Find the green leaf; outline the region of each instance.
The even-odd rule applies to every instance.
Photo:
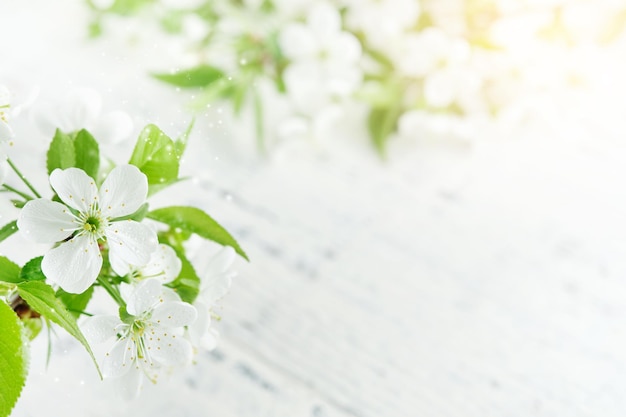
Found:
[[[250,86],[250,80],[248,77],[244,77],[233,85],[235,85],[231,98],[233,102],[233,108],[235,116],[239,116],[245,102]]]
[[[153,184],[149,185],[149,196],[153,195],[164,189],[168,188],[168,187],[181,181],[188,178],[180,178],[175,180],[164,182],[160,184]]]
[[[174,142],[155,125],[150,124],[143,129],[138,139],[129,163],[138,167],[148,177],[148,183],[151,188],[151,194],[163,188],[163,186],[172,183],[178,178],[179,164],[179,157]]]
[[[43,323],[40,317],[30,318],[22,318],[21,320],[24,327],[26,337],[31,341],[35,339],[41,331],[43,326]]]
[[[219,243],[219,244],[233,247],[238,254],[247,260],[249,260],[246,254],[233,237],[220,225],[211,217],[203,211],[197,208],[180,206],[173,206],[155,210],[148,213],[147,217],[154,220],[167,224],[172,227],[195,233],[204,238]]]
[[[61,300],[66,307],[69,312],[77,318],[84,312],[92,296],[94,291],[94,286],[87,288],[87,290],[81,294],[75,294],[66,292],[62,289],[57,290],[56,297]]]
[[[17,283],[21,282],[20,277],[20,267],[16,264],[4,256],[0,256],[0,281],[5,282],[13,283]]]
[[[388,137],[396,128],[397,122],[401,114],[401,110],[399,106],[393,106],[388,108],[373,108],[370,113],[368,119],[368,127],[371,138],[376,149],[382,157],[384,156],[386,151],[386,145]]]
[[[253,89],[254,118],[255,116],[255,127],[257,143],[258,150],[262,152],[265,151],[264,129],[263,110],[262,103],[260,95],[256,89]]]
[[[175,140],[175,148],[179,158],[183,155],[186,148],[189,136],[195,124],[195,118],[193,118],[189,124],[185,132],[181,135]]]
[[[18,293],[32,308],[46,318],[59,325],[80,342],[84,346],[91,357],[96,367],[101,378],[101,373],[91,348],[77,324],[74,316],[69,312],[61,301],[57,299],[53,288],[41,281],[29,281],[18,284]]]
[[[186,13],[181,11],[175,11],[170,9],[167,14],[166,14],[160,19],[160,23],[162,28],[166,33],[173,34],[179,34],[182,32],[184,24],[184,18],[186,17]]]
[[[76,159],[74,143],[70,136],[57,129],[51,143],[47,153],[47,169],[49,174],[56,168],[64,169],[75,166]]]
[[[394,66],[390,59],[389,59],[385,53],[378,51],[374,49],[368,49],[367,52],[368,56],[370,57],[384,68],[385,71],[393,71]]]
[[[197,95],[196,99],[192,100],[190,106],[192,110],[197,111],[205,110],[208,104],[220,99],[229,99],[234,93],[235,87],[232,81],[228,80],[228,78],[221,78],[200,91]]]
[[[108,8],[107,12],[116,13],[122,15],[130,15],[138,12],[143,8],[150,4],[155,2],[155,0],[115,0],[112,5]],[[97,7],[98,11],[101,7]],[[90,0],[91,4],[94,1]]]
[[[188,240],[192,235],[192,233],[188,231],[174,228],[170,228],[167,230],[158,232],[158,239],[160,243],[166,244],[173,247],[176,251],[184,251],[184,242]]]
[[[172,74],[164,73],[158,73],[152,74],[153,77],[159,80],[172,85],[183,88],[194,88],[207,86],[216,81],[225,77],[225,74],[217,68],[207,65],[200,65],[196,67],[176,72]]]
[[[182,263],[181,271],[178,277],[173,281],[166,285],[176,291],[183,301],[190,303],[193,303],[199,293],[200,283],[200,279],[192,265],[185,255],[184,251],[181,251],[174,248],[175,251]]]
[[[0,242],[4,241],[6,239],[12,235],[18,230],[17,225],[17,221],[15,220],[5,225],[1,228],[0,229]]]
[[[94,138],[88,131],[83,129],[77,133],[74,140],[75,158],[75,167],[82,169],[93,179],[98,179],[98,174],[100,161],[99,152],[99,147],[97,142]]]
[[[94,20],[88,24],[88,37],[91,39],[95,39],[103,35],[103,29],[102,24],[100,20]]]
[[[115,219],[116,221],[127,220],[134,220],[138,222],[140,222],[144,219],[147,214],[149,210],[149,205],[147,202],[143,204],[134,212],[126,216],[119,217]]]
[[[28,370],[28,341],[22,325],[18,317],[12,309],[5,302],[0,302],[0,321],[2,331],[0,331],[0,417],[8,417],[10,414],[20,395],[25,383]]]
[[[41,263],[43,259],[43,255],[29,260],[22,268],[20,272],[20,282],[25,281],[42,281],[46,278],[41,269]]]

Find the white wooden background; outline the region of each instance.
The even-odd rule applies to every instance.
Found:
[[[243,138],[229,136],[229,128],[214,113],[198,121],[183,170],[195,178],[172,193],[206,209],[235,233],[253,262],[235,264],[239,272],[230,295],[223,301],[220,349],[197,357],[197,364],[158,386],[148,386],[138,401],[123,403],[98,381],[83,349],[59,331],[51,364],[46,371],[44,337],[34,342],[30,382],[13,415],[17,417],[70,416],[360,417],[623,416],[626,412],[626,203],[625,135],[600,126],[577,126],[564,131],[540,124],[517,134],[468,146],[395,143],[388,162],[382,164],[358,137],[320,147],[297,143],[279,149],[268,158],[259,158]],[[42,96],[60,94],[70,85],[92,86],[103,91],[108,109],[122,108],[137,114],[138,127],[150,120],[175,135],[189,119],[179,110],[188,98],[147,79],[145,69],[160,69],[158,45],[131,53],[116,44],[85,41],[79,1],[0,0],[1,77],[42,84]],[[35,167],[44,145],[28,120],[16,120],[16,128],[23,134],[14,159]],[[21,261],[29,257],[19,236],[3,244],[0,251]],[[8,220],[12,213],[4,204],[1,221]],[[169,203],[164,195],[152,205]],[[35,179],[43,189],[45,177]]]

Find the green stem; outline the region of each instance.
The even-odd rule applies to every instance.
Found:
[[[3,184],[3,188],[4,188],[8,191],[10,191],[16,194],[17,194],[28,201],[32,200],[35,198],[31,196],[12,187],[6,184]]]
[[[113,287],[106,277],[99,276],[97,279],[98,282],[121,307],[124,307],[126,304],[121,297],[120,293]]]
[[[257,147],[260,152],[264,154],[266,150],[265,147],[263,119],[263,110],[262,105],[261,98],[257,90],[253,88],[252,92],[253,96],[254,111],[255,119],[255,126],[257,143]]]
[[[24,183],[33,193],[37,198],[41,198],[41,196],[26,178],[19,170],[15,165],[10,158],[7,158],[7,161],[10,166],[18,176]]]

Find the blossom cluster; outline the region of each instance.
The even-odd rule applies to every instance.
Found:
[[[9,123],[11,104],[11,97],[9,92],[4,86],[0,86],[0,184],[3,183],[8,171],[6,147],[8,143],[10,145],[14,136],[14,132]]]
[[[243,0],[131,1],[118,0],[114,2],[89,2],[96,11],[95,34],[123,32],[129,15],[144,19],[151,16],[168,35],[163,43],[172,59],[170,73],[157,74],[157,78],[181,88],[201,88],[194,101],[198,109],[215,100],[231,101],[235,113],[250,112],[256,119],[256,134],[267,141],[301,136],[322,140],[338,136],[338,127],[353,119],[357,126],[368,129],[372,143],[383,153],[390,138],[447,138],[471,140],[504,127],[514,128],[534,117],[546,117],[547,112],[569,105],[577,92],[592,89],[599,76],[588,64],[599,61],[607,47],[623,45],[626,8],[618,2],[582,0],[569,1],[451,0]],[[149,34],[151,45],[155,34]]]
[[[17,233],[30,242],[50,245],[49,249],[20,266],[7,257],[0,255],[0,314],[8,307],[15,312],[11,320],[20,320],[24,338],[36,338],[45,322],[60,325],[83,344],[94,360],[102,378],[118,378],[128,397],[138,394],[145,378],[155,383],[160,374],[191,363],[195,352],[216,348],[218,334],[211,322],[217,317],[216,304],[228,291],[234,274],[230,268],[237,254],[247,259],[246,255],[234,238],[208,214],[196,207],[174,206],[149,209],[149,196],[179,182],[179,162],[186,146],[187,134],[173,140],[153,124],[146,126],[139,135],[128,163],[100,165],[101,159],[99,141],[83,126],[90,121],[97,125],[97,114],[93,117],[83,108],[78,118],[65,113],[58,123],[53,117],[48,121],[57,127],[47,153],[46,165],[51,193],[39,192],[17,167],[18,153],[12,148],[2,154],[3,174],[0,183],[2,195],[13,195],[12,203],[19,211],[17,218],[0,228],[0,243]],[[10,120],[10,96],[4,87],[0,88],[0,146],[11,144],[16,136]],[[210,247],[191,243],[192,234],[222,246],[212,254]],[[116,304],[109,312],[96,303],[106,296]],[[86,96],[85,91],[67,100],[72,108]],[[0,337],[3,347],[13,342],[2,338],[23,337],[6,332]],[[1,352],[19,358],[27,350],[25,345],[17,352]],[[93,353],[99,346],[106,350],[102,358],[96,358]],[[3,375],[0,368],[0,378],[7,380],[16,376]],[[27,189],[23,190],[13,181],[20,181]],[[127,116],[117,115],[119,121],[127,120]],[[16,176],[6,175],[10,167]]]

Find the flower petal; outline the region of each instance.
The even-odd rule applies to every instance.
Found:
[[[188,326],[188,332],[189,338],[193,346],[201,346],[201,341],[204,336],[208,331],[211,323],[211,316],[209,306],[199,300],[194,303],[197,313],[197,318],[192,324]]]
[[[341,17],[339,11],[334,7],[329,4],[323,3],[317,3],[309,12],[307,19],[308,26],[318,40],[319,39],[325,43],[332,40],[341,29]]]
[[[74,238],[49,251],[44,256],[41,266],[44,275],[52,282],[58,285],[67,292],[79,294],[85,291],[96,279],[101,269],[102,263],[102,257],[97,243],[91,236],[83,235]]]
[[[102,108],[102,99],[100,94],[95,90],[88,88],[78,88],[69,92],[64,101],[58,109],[58,127],[61,127],[63,131],[68,132],[76,131],[90,126],[93,121],[95,121]]]
[[[209,258],[205,257],[204,263],[201,259],[198,269],[199,273],[204,276],[217,275],[228,271],[234,261],[236,254],[235,250],[230,246],[224,246],[215,254]]]
[[[132,265],[144,265],[149,262],[151,254],[156,250],[158,243],[157,237],[155,231],[148,226],[131,220],[125,220],[112,223],[106,226],[104,231],[109,244],[109,255],[112,265],[119,261],[112,258],[118,257],[122,260]]]
[[[109,260],[112,268],[115,273],[120,276],[125,276],[129,274],[131,270],[131,265],[122,259],[118,256],[109,256]]]
[[[168,329],[155,329],[155,332],[151,339],[146,340],[146,344],[150,351],[151,358],[155,361],[163,365],[169,366],[176,365],[181,366],[190,363],[192,358],[192,347],[188,340],[171,333]]]
[[[74,221],[74,217],[66,206],[60,203],[44,199],[36,199],[26,203],[21,212],[17,222],[18,227],[25,237],[32,241],[40,243],[52,243],[62,241],[69,237],[78,226]]]
[[[138,168],[132,165],[120,165],[113,169],[109,174],[100,188],[100,205],[103,215],[112,218],[125,216],[134,213],[146,201],[148,190],[148,184],[146,175],[141,172]]]
[[[9,166],[7,161],[7,157],[8,157],[2,145],[0,145],[0,186],[3,184],[5,180],[8,173],[8,170]],[[0,138],[0,142],[2,140],[1,136]]]
[[[294,60],[304,59],[313,57],[316,51],[317,45],[314,35],[309,28],[302,24],[298,23],[291,23],[286,25],[281,31],[279,37],[279,42],[281,49],[286,56],[291,59]]]
[[[84,213],[87,212],[91,204],[98,200],[97,187],[94,180],[86,174],[83,170],[76,168],[69,168],[62,170],[57,168],[50,174],[50,183],[52,187],[56,192],[61,200],[69,206]]]
[[[342,32],[337,35],[333,42],[328,45],[330,58],[346,64],[356,64],[361,55],[362,51],[361,45],[356,36],[348,32]]]
[[[145,312],[152,308],[159,300],[162,290],[162,285],[157,279],[147,279],[140,282],[135,288],[126,301],[127,301],[127,310],[129,314],[136,316]]]
[[[4,122],[0,120],[0,142],[7,141],[11,139],[15,136],[13,131],[9,124]]]
[[[180,297],[176,291],[171,288],[163,286],[162,288],[162,292],[161,297],[164,301],[182,301]]]
[[[116,327],[122,323],[117,316],[109,315],[98,315],[96,316],[88,317],[81,326],[81,328],[86,338],[90,344],[95,344],[104,342],[111,338],[116,336],[117,332]]]
[[[182,263],[173,248],[168,245],[160,244],[155,252],[152,253],[150,260],[147,265],[140,270],[143,277],[157,277],[163,284],[168,283],[177,278],[180,273],[182,267]]]
[[[6,106],[10,105],[12,100],[12,96],[10,92],[6,87],[5,85],[0,85],[0,106]]]
[[[2,156],[0,156],[0,185],[4,184],[5,179],[8,173],[8,164],[6,160],[6,158],[2,158]],[[1,149],[0,153],[2,153]]]
[[[229,270],[235,258],[235,250],[231,247],[225,246],[220,251],[207,261],[204,261],[197,269],[202,278],[201,287],[201,296],[209,305],[224,296],[229,290],[232,282],[232,278],[237,274],[233,271]]]
[[[201,339],[200,344],[201,347],[209,351],[214,350],[217,346],[219,341],[219,337],[220,337],[219,333],[216,329],[210,328],[204,335]]]
[[[127,113],[120,111],[114,111],[100,117],[96,126],[91,129],[94,136],[98,138],[103,143],[115,144],[120,142],[128,137],[132,131],[133,127],[133,122],[131,118]]]
[[[138,396],[142,387],[144,374],[137,366],[126,365],[130,368],[122,377],[115,379],[115,392],[117,392],[121,398],[127,401],[130,401]]]
[[[123,338],[116,341],[111,348],[106,354],[105,358],[102,363],[101,370],[104,378],[112,378],[121,376],[125,374],[133,367],[133,363],[136,358],[136,345],[130,338]]]
[[[182,302],[169,301],[161,303],[154,308],[151,318],[151,320],[159,325],[173,328],[186,326],[194,322],[197,317],[197,311],[192,305]]]

